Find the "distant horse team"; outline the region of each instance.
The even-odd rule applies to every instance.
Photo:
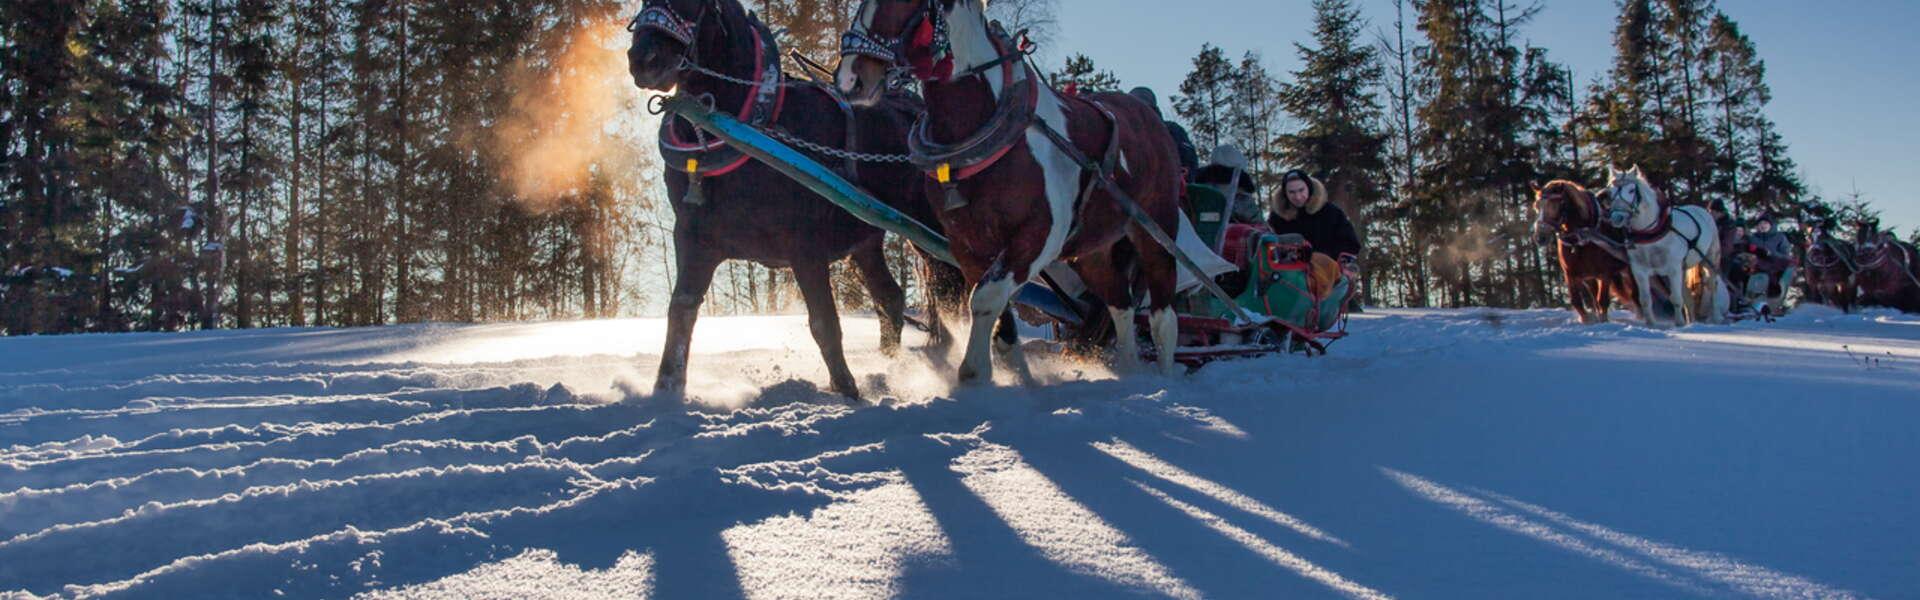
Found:
[[[1852,243],[1834,236],[1826,222],[1805,227],[1805,242],[1797,248],[1778,230],[1773,215],[1760,215],[1750,233],[1732,224],[1723,207],[1679,206],[1662,197],[1638,166],[1625,171],[1610,168],[1608,186],[1596,194],[1574,182],[1561,180],[1535,187],[1535,233],[1538,243],[1556,245],[1571,307],[1583,324],[1606,322],[1613,301],[1633,310],[1644,323],[1683,326],[1691,322],[1722,323],[1733,317],[1770,318],[1784,313],[1788,293],[1799,280],[1804,300],[1831,305],[1849,313],[1862,306],[1884,307],[1920,313],[1920,250],[1882,230],[1870,219],[1859,224]]]

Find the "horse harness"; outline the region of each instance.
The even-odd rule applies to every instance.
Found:
[[[1572,246],[1596,246],[1623,263],[1631,263],[1630,259],[1625,253],[1625,246],[1607,236],[1601,229],[1601,216],[1603,212],[1596,194],[1588,194],[1587,200],[1589,211],[1593,215],[1594,225],[1576,229],[1561,223],[1555,224],[1562,230],[1557,234],[1558,242]]]
[[[1628,228],[1623,230],[1623,247],[1630,252],[1635,246],[1656,243],[1666,238],[1669,234],[1678,236],[1685,241],[1688,255],[1699,255],[1703,264],[1714,270],[1718,270],[1718,261],[1701,250],[1698,243],[1709,229],[1691,212],[1682,211],[1677,213],[1686,217],[1695,227],[1699,233],[1693,236],[1687,235],[1674,226],[1673,217],[1675,210],[1671,205],[1656,199],[1657,217],[1655,223],[1646,229],[1635,230]],[[1632,211],[1637,213],[1640,205],[1645,201],[1637,192],[1634,196]]]
[[[1075,200],[1074,213],[1119,170],[1121,155],[1119,119],[1111,109],[1093,98],[1080,98],[1106,119],[1110,133],[1101,162],[1090,160],[1069,137],[1036,115],[1042,91],[1038,73],[1026,59],[1031,49],[995,25],[990,33],[998,58],[953,74],[950,44],[944,39],[946,28],[940,23],[942,11],[928,3],[906,28],[915,43],[929,46],[929,55],[911,66],[918,77],[954,81],[982,76],[995,68],[1002,69],[1001,90],[994,112],[985,125],[956,143],[942,143],[931,138],[929,113],[920,115],[909,135],[909,161],[940,185],[945,195],[944,210],[952,211],[969,205],[958,184],[989,169],[1024,141],[1027,130],[1035,128],[1095,181],[1084,183]],[[843,36],[842,56],[863,56],[899,65],[907,39],[886,39],[858,26]],[[1016,63],[1027,77],[1017,78]]]
[[[723,82],[747,87],[749,94],[736,116],[741,122],[792,142],[798,142],[820,151],[828,149],[778,128],[788,88],[807,87],[823,93],[837,104],[844,118],[847,150],[855,147],[858,133],[852,107],[844,97],[828,87],[812,81],[789,81],[784,73],[776,39],[771,29],[756,18],[748,17],[754,36],[754,79],[735,78],[701,65],[697,56],[698,27],[711,13],[704,8],[698,17],[687,19],[677,14],[666,3],[650,3],[628,23],[628,32],[648,30],[663,33],[689,49],[680,68],[700,73]],[[719,138],[711,138],[697,127],[691,127],[691,134],[683,134],[677,125],[682,119],[671,117],[662,120],[658,137],[659,152],[669,168],[689,176],[689,187],[682,202],[693,207],[706,204],[705,180],[730,174],[746,164],[752,158]],[[842,159],[841,174],[850,179],[857,178],[857,158],[853,152],[834,152]],[[711,95],[702,98],[712,108]]]
[[[1920,288],[1920,278],[1916,278],[1912,271],[1914,256],[1908,245],[1897,240],[1883,235],[1880,243],[1881,251],[1876,253],[1874,258],[1869,262],[1863,259],[1858,265],[1856,271],[1862,271],[1870,269],[1877,269],[1890,261],[1894,253],[1891,249],[1897,249],[1901,255],[1903,265],[1899,270],[1916,288]]]
[[[1848,252],[1835,241],[1830,239],[1821,239],[1815,243],[1831,252],[1835,258],[1830,261],[1817,260],[1812,252],[1808,252],[1807,261],[1809,266],[1820,269],[1830,269],[1836,266],[1843,266],[1847,269],[1850,277],[1861,269],[1850,257]]]

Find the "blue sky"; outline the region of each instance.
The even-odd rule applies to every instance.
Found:
[[[1887,222],[1905,231],[1920,224],[1920,192],[1912,191],[1920,162],[1920,68],[1920,37],[1908,29],[1920,19],[1920,3],[1913,0],[1860,0],[1812,2],[1801,0],[1721,0],[1721,9],[1740,22],[1766,59],[1775,99],[1771,109],[1812,187],[1831,199],[1858,190],[1886,212]],[[1280,73],[1297,67],[1293,43],[1307,38],[1312,23],[1309,0],[1060,0],[1060,35],[1043,56],[1051,62],[1076,51],[1090,55],[1102,67],[1116,72],[1127,85],[1149,85],[1170,97],[1204,41],[1219,45],[1235,56],[1250,50],[1264,55],[1270,68]],[[1526,34],[1574,69],[1583,82],[1604,73],[1611,61],[1611,32],[1616,9],[1610,0],[1546,0],[1546,8]],[[1359,0],[1377,28],[1392,24],[1392,1]]]

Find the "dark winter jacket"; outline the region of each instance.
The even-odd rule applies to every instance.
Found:
[[[1336,257],[1344,254],[1358,256],[1362,249],[1356,230],[1343,210],[1330,203],[1324,184],[1316,179],[1311,179],[1312,195],[1304,209],[1294,209],[1286,199],[1284,187],[1277,191],[1273,202],[1269,225],[1277,234],[1299,234],[1306,238],[1316,252]]]
[[[1765,233],[1756,232],[1749,235],[1748,242],[1759,249],[1762,258],[1777,259],[1789,258],[1793,255],[1791,242],[1785,234],[1776,230]]]

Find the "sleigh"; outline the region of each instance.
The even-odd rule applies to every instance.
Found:
[[[1276,235],[1260,226],[1230,223],[1234,198],[1211,186],[1197,185],[1188,187],[1184,222],[1209,250],[1230,261],[1237,271],[1216,277],[1199,272],[1192,257],[1155,225],[1153,229],[1199,283],[1176,300],[1180,341],[1175,360],[1193,370],[1213,362],[1290,353],[1324,355],[1331,343],[1346,337],[1345,322],[1354,295],[1351,275],[1334,267],[1330,274],[1323,259],[1316,275],[1315,258],[1304,240]],[[667,99],[664,108],[795,180],[868,223],[906,239],[939,260],[954,262],[947,240],[931,228],[887,206],[828,167],[758,129],[686,98]],[[1105,312],[1050,276],[1024,286],[1015,296],[1016,309],[1025,321],[1051,327],[1056,340],[1093,345],[1110,341],[1113,329]],[[1152,343],[1140,344],[1144,361],[1158,360]],[[1146,316],[1140,313],[1137,331],[1147,332]]]

